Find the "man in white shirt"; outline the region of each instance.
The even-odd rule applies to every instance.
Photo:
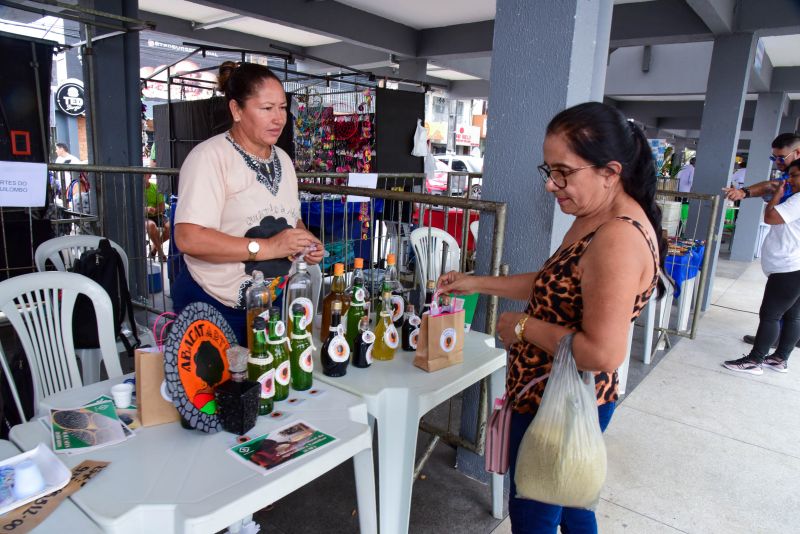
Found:
[[[739,167],[733,174],[731,178],[731,187],[735,187],[736,189],[740,189],[744,186],[746,175],[747,160],[743,160]]]
[[[80,159],[70,154],[68,145],[62,142],[58,142],[55,149],[57,157],[54,163],[71,163],[75,164],[80,163]]]
[[[772,226],[762,245],[762,269],[768,277],[759,313],[759,325],[751,352],[742,358],[726,361],[722,365],[729,370],[759,375],[763,373],[762,366],[781,373],[788,372],[788,358],[800,338],[800,194],[795,193],[786,200],[781,202],[787,183],[791,186],[793,191],[800,191],[800,160],[794,160],[786,169],[788,175],[787,180],[778,182],[765,210],[764,222]],[[777,338],[778,344],[773,354],[768,354],[770,348]]]
[[[687,165],[681,168],[677,175],[678,183],[678,192],[690,192],[692,186],[695,167],[694,168],[696,158],[692,157]]]

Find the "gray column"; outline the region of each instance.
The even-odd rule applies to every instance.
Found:
[[[497,2],[494,30],[491,76],[491,103],[482,198],[503,201],[509,204],[503,261],[509,265],[511,274],[537,270],[551,254],[551,244],[559,244],[571,220],[556,209],[554,197],[546,191],[536,169],[543,159],[542,148],[546,126],[555,114],[569,106],[590,100],[591,94],[600,3],[583,0],[565,0],[557,2],[532,2],[528,0],[502,0]],[[466,391],[463,400],[461,433],[469,439],[474,439],[478,390],[475,386]],[[478,246],[478,273],[488,273],[491,245],[491,219],[483,214]],[[473,478],[485,479],[483,460],[460,448],[456,465]],[[522,310],[525,303],[501,302],[501,311]],[[483,326],[484,316],[479,315],[473,324]]]
[[[799,117],[795,114],[790,114],[783,118],[781,122],[780,128],[780,132],[797,132],[799,128],[798,127],[798,121]]]
[[[590,99],[594,101],[602,102],[604,97],[607,66],[608,66],[609,54],[610,31],[613,12],[613,0],[599,0],[599,9],[597,21],[595,44],[595,56]]]
[[[712,56],[697,152],[697,159],[692,192],[719,195],[721,188],[726,186],[732,172],[735,154],[737,149],[744,104],[755,47],[755,36],[749,32],[719,36],[715,39]],[[716,220],[711,221],[710,202],[705,202],[699,218],[697,237],[705,237],[710,224],[715,225],[718,240],[706,247],[706,254],[712,254],[711,267],[702,306],[704,310],[712,290],[719,249],[719,242],[725,210],[721,208]],[[694,220],[695,215],[690,213],[690,220]]]
[[[93,84],[94,102],[88,101],[87,120],[90,139],[94,138],[95,153],[90,155],[90,162],[103,165],[142,166],[141,105],[139,82],[139,32],[131,32],[94,42],[91,58],[84,55],[84,81],[86,86]],[[104,236],[121,244],[129,256],[129,285],[133,296],[144,294],[145,273],[144,268],[145,235],[144,226],[144,185],[142,175],[105,174],[99,192],[102,196]],[[95,0],[94,2],[82,1],[82,5],[106,12],[134,18],[138,18],[138,0]],[[90,60],[94,64],[91,77],[89,70]],[[94,123],[97,131],[90,131]],[[97,34],[109,33],[106,29]]]
[[[782,119],[788,96],[784,93],[760,93],[758,98],[747,165],[746,184],[753,184],[767,179],[772,165],[768,158],[771,153],[771,142],[778,133],[778,129]],[[731,260],[751,262],[755,256],[759,226],[762,219],[764,203],[758,200],[741,201],[731,251]]]

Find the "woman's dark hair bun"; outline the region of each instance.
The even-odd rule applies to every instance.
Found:
[[[219,69],[218,80],[218,90],[224,94],[226,93],[226,86],[233,72],[237,67],[236,63],[232,61],[226,61],[220,65]]]

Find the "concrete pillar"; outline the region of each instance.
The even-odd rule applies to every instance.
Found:
[[[557,2],[531,2],[527,0],[504,0],[497,3],[491,70],[491,106],[488,127],[482,198],[508,202],[508,214],[503,261],[509,265],[511,274],[538,270],[561,240],[572,220],[558,210],[553,196],[546,191],[535,167],[543,162],[542,148],[546,126],[555,114],[567,107],[590,100],[601,2],[585,0],[565,0]],[[465,392],[462,408],[461,431],[466,438],[474,439],[478,391],[474,386]],[[492,237],[490,217],[483,215],[478,247],[478,273],[488,273]],[[462,471],[475,478],[486,480],[482,459],[463,449],[459,449],[457,465]],[[500,311],[519,310],[525,305],[520,302],[502,302]],[[473,324],[483,326],[486,308],[482,306]]]
[[[92,93],[87,90],[87,127],[90,139],[94,138],[94,148],[90,142],[90,162],[100,165],[142,166],[141,107],[139,80],[139,32],[131,32],[94,42],[90,59],[84,50],[84,86],[94,85]],[[145,271],[144,186],[142,175],[105,174],[98,193],[102,196],[104,236],[121,244],[129,256],[129,287],[133,296],[144,295]],[[138,17],[138,0],[82,0],[81,4],[101,11],[134,18]],[[99,28],[96,36],[110,32]],[[93,61],[93,75],[89,71],[89,61]],[[89,93],[94,94],[95,102],[89,101]],[[94,123],[97,131],[90,131]]]
[[[771,142],[778,133],[788,96],[784,93],[760,93],[758,98],[750,145],[746,176],[746,184],[752,184],[768,179],[772,164],[768,158],[771,153]],[[741,202],[739,210],[731,252],[731,259],[737,261],[752,261],[755,256],[759,226],[762,219],[764,203],[752,200]]]
[[[796,132],[799,130],[798,125],[798,121],[799,117],[795,114],[790,114],[782,119],[779,131],[782,132]]]
[[[737,149],[746,93],[755,49],[755,36],[750,33],[738,33],[715,37],[697,152],[697,159],[692,190],[697,193],[719,195],[721,188],[726,186],[733,169],[735,153]],[[704,202],[698,222],[697,233],[698,238],[705,238],[710,224],[715,226],[717,238],[721,236],[724,207],[720,211],[715,221],[711,220],[710,202]],[[712,245],[706,247],[706,254],[712,254],[706,294],[702,296],[703,310],[707,307],[708,298],[712,290],[719,249],[719,238]],[[690,220],[694,220],[695,214],[690,214]]]
[[[597,20],[595,43],[595,55],[590,100],[595,101],[602,102],[604,97],[605,89],[606,74],[609,58],[610,30],[613,12],[613,0],[599,0],[599,8]]]

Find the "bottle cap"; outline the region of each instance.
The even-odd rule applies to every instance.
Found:
[[[256,316],[253,321],[253,329],[257,331],[264,330],[266,329],[266,322],[264,318],[260,316]]]
[[[342,308],[342,305],[340,301],[334,301],[332,304],[332,310],[341,312]]]
[[[355,258],[354,261],[354,268],[357,269],[363,269],[363,258]]]
[[[435,281],[433,280],[428,280],[427,283],[426,288],[429,290],[434,290],[436,285]]]
[[[298,304],[297,304],[292,307],[292,313],[295,315],[303,315],[305,314],[305,310],[303,306]]]
[[[342,276],[344,273],[344,264],[342,263],[336,263],[334,266],[334,273],[333,271],[334,276]]]
[[[394,253],[390,253],[387,257],[387,264],[390,265],[395,265],[396,263],[396,256]]]

